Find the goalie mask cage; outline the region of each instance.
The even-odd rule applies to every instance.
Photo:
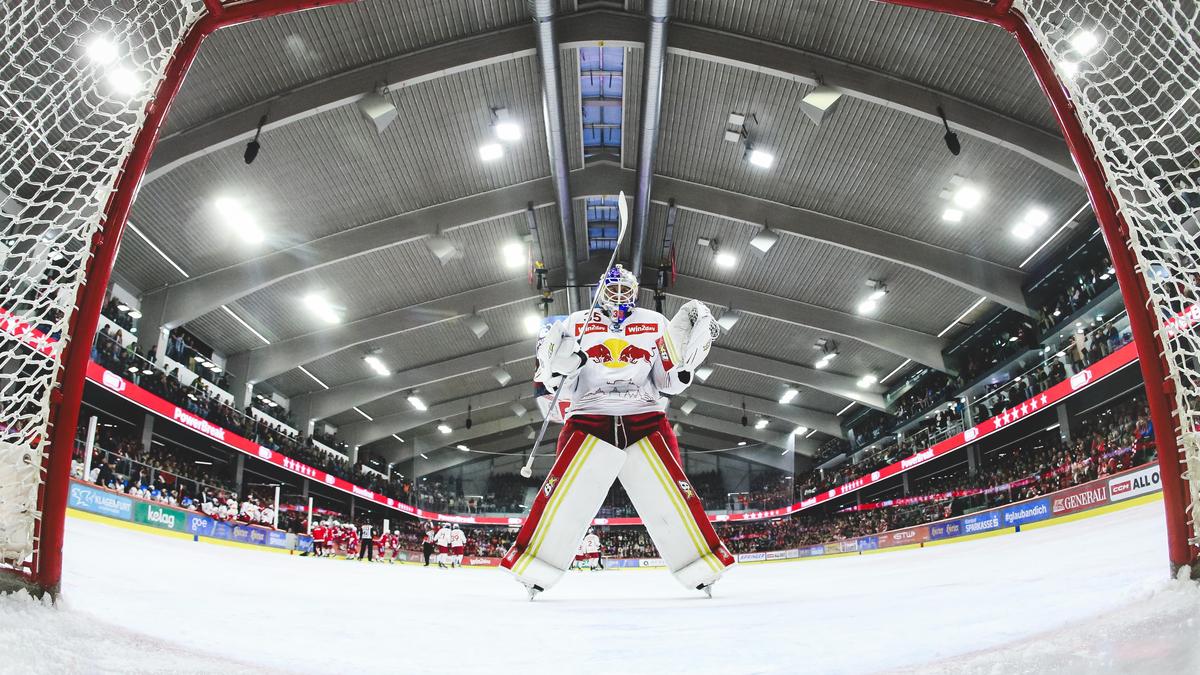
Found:
[[[120,237],[166,112],[204,38],[222,26],[350,0],[11,0],[0,5],[0,387],[0,586],[58,591],[67,492],[86,366]],[[1027,0],[882,0],[888,3],[947,13],[1000,26],[1014,35],[1053,107],[1107,241],[1141,358],[1163,481],[1170,563],[1176,568],[1195,564],[1200,447],[1195,430],[1200,419],[1200,342],[1192,325],[1200,322],[1200,289],[1195,276],[1200,265],[1200,172],[1195,151],[1200,143],[1200,20],[1195,1]]]

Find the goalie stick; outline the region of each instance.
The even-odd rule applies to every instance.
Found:
[[[622,190],[618,196],[619,228],[615,245],[605,270],[611,269],[614,265],[626,232],[628,223],[628,212],[625,195]],[[532,476],[532,465],[537,456],[537,452],[544,438],[551,416],[547,414],[544,418],[526,462],[519,472],[521,476],[528,479]],[[559,384],[548,410],[555,410],[566,383],[565,379]],[[597,309],[602,285],[598,284],[590,307],[588,311],[588,316]]]

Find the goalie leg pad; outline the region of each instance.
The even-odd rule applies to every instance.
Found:
[[[716,533],[703,510],[703,504],[688,480],[661,431],[657,431],[627,448],[627,460],[619,473],[619,478],[662,558],[679,582],[687,588],[692,589],[711,584],[736,562]]]
[[[513,546],[501,561],[501,566],[513,573],[521,583],[536,585],[545,591],[555,584],[574,561],[581,540],[621,469],[626,457],[626,452],[582,431],[572,429],[569,425],[564,431],[568,436],[556,461],[539,492]]]

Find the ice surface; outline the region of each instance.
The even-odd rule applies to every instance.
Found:
[[[1013,535],[911,551],[811,561],[739,566],[717,585],[714,600],[683,589],[661,569],[572,574],[533,603],[507,574],[489,569],[446,570],[301,558],[158,537],[80,519],[68,521],[64,604],[54,609],[21,597],[0,598],[0,672],[240,672],[244,671],[418,673],[852,673],[881,671],[999,673],[1200,672],[1200,593],[1193,584],[1167,580],[1162,505],[1157,502],[1103,516]]]

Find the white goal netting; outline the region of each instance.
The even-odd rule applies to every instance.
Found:
[[[27,573],[37,551],[44,468],[51,426],[51,391],[56,385],[74,304],[107,201],[173,52],[204,7],[203,0],[7,0],[0,4],[0,567]]]
[[[1190,496],[1189,537],[1196,544],[1200,519],[1200,447],[1196,439],[1200,423],[1200,254],[1200,3],[1194,0],[1017,0],[1013,7],[1024,16],[1066,88],[1103,167],[1121,215],[1129,229],[1129,241],[1144,278],[1158,323],[1175,399],[1182,467]]]

